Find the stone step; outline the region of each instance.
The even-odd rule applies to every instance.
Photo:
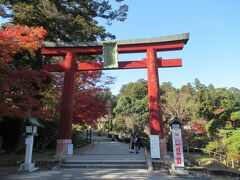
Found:
[[[121,160],[123,161],[119,160],[114,160],[116,161],[112,160],[67,160],[62,163],[64,164],[144,164],[144,165],[146,164],[145,160]]]
[[[146,164],[145,160],[87,160],[73,159],[69,159],[71,160],[67,160],[62,163],[61,168],[97,168],[116,169],[146,169]]]
[[[97,168],[114,169],[146,169],[146,165],[144,164],[63,164],[62,163],[61,168],[90,168],[92,169]]]
[[[91,153],[87,152],[89,153],[78,153],[78,155],[114,155],[118,156],[125,155],[135,156],[144,155],[144,152],[141,152],[137,154],[133,153],[135,154],[131,154],[128,152],[122,153],[124,152],[118,153],[114,152],[100,153],[94,153],[96,152]]]

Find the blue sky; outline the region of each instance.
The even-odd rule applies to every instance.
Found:
[[[192,83],[196,77],[205,85],[212,84],[216,87],[235,87],[240,89],[240,10],[240,0],[147,0],[124,0],[129,7],[128,17],[125,22],[114,22],[111,26],[107,26],[108,31],[116,35],[117,39],[130,39],[165,36],[190,32],[190,40],[182,51],[175,51],[158,53],[158,57],[167,58],[183,58],[183,67],[177,68],[171,68],[159,69],[159,77],[160,83],[170,81],[176,87],[180,87],[188,82]],[[103,71],[108,75],[116,77],[116,83],[110,86],[114,95],[118,93],[122,85],[130,82],[134,82],[139,79],[147,79],[147,71],[145,70],[125,70]],[[139,54],[120,55],[118,60],[137,60],[145,57],[144,53]]]
[[[159,69],[159,77],[160,83],[170,81],[176,87],[180,87],[188,82],[192,83],[196,77],[205,85],[212,84],[216,87],[233,87],[240,88],[240,13],[239,9],[240,5],[240,0],[150,0],[146,1],[140,0],[124,0],[129,6],[128,19],[124,22],[116,22],[111,26],[107,27],[108,31],[116,35],[117,39],[129,39],[153,37],[185,33],[190,31],[190,39],[182,51],[175,51],[158,53],[158,57],[169,58],[183,58],[183,67],[177,68],[171,68]],[[119,70],[117,71],[105,71],[106,74],[116,77],[116,82],[111,87],[113,93],[117,94],[123,84],[135,81],[142,78],[147,79],[147,70]],[[132,60],[144,58],[146,54],[133,54],[129,55],[119,56],[119,60]]]

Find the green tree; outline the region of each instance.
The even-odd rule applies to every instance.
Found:
[[[123,118],[121,117],[117,117],[115,120],[114,127],[113,125],[114,130],[118,131],[119,132],[123,132],[124,133],[128,131],[128,127],[127,127],[125,122]]]
[[[217,88],[217,92],[219,99],[219,108],[222,108],[227,110],[232,109],[235,107],[236,107],[237,103],[235,99],[234,94],[232,92],[225,88],[219,88],[218,90]]]
[[[148,105],[147,100],[148,102],[147,89],[147,81],[141,79],[136,82],[127,84],[122,87],[118,96],[117,103],[116,107],[114,109],[114,113],[117,118],[119,116],[124,119],[126,125],[131,132],[137,133],[142,130],[143,130],[144,126],[146,126],[150,123],[147,122],[149,121],[148,114]]]
[[[228,89],[230,90],[229,91],[233,94],[235,102],[236,102],[236,107],[240,108],[240,90],[236,88],[232,87]]]
[[[240,130],[238,129],[229,131],[223,130],[219,131],[218,136],[218,138],[213,141],[209,142],[207,146],[206,147],[207,150],[221,152],[219,153],[226,154],[230,154],[234,153],[235,154],[239,154],[240,152],[240,141],[239,143],[240,135]]]
[[[23,0],[15,1],[5,0],[1,0],[0,6],[1,10],[0,15],[1,17],[10,19],[11,22],[15,23],[19,23],[24,25],[35,26],[43,26],[48,32],[48,40],[55,40],[59,39],[63,41],[93,41],[97,39],[104,39],[107,37],[114,38],[114,36],[106,31],[105,27],[99,25],[100,19],[106,20],[107,24],[111,24],[112,20],[125,21],[127,14],[128,6],[122,2],[125,0],[117,0],[113,5],[107,0],[73,0],[69,1],[61,0],[38,0],[29,1]],[[118,7],[115,10],[114,7]]]
[[[196,102],[196,103],[198,106],[197,115],[201,118],[205,119],[209,119],[209,120],[213,118],[214,114],[213,113],[214,108],[212,104],[212,98],[206,86],[200,83],[201,82],[197,79],[196,78],[194,82],[195,90],[194,98]]]
[[[194,88],[191,83],[186,84],[188,85],[183,85],[180,90],[183,94],[184,93],[191,95],[194,95],[194,91],[195,93]]]
[[[229,152],[236,152],[240,154],[240,140],[239,142],[240,136],[240,129],[236,129],[238,130],[233,130],[227,137],[223,139],[223,142],[227,144],[228,153]]]
[[[149,126],[149,117],[148,102],[148,98],[146,95],[144,98],[140,100],[136,100],[133,105],[131,109],[132,115],[134,122],[134,132],[139,132],[144,130],[144,126],[145,127]]]
[[[240,123],[240,111],[234,111],[233,113],[232,111],[230,118],[231,126],[234,127],[239,127]]]
[[[132,100],[132,99],[127,96],[123,96],[125,95],[121,96],[121,94],[118,98],[116,107],[114,108],[113,112],[117,115],[127,116],[131,114]]]
[[[167,92],[171,91],[176,92],[177,90],[177,89],[173,87],[171,82],[163,82],[160,87],[160,91],[161,95],[163,95]]]
[[[240,111],[235,111],[237,112],[232,112],[231,115],[230,119],[233,121],[237,121],[240,120]]]
[[[136,99],[139,100],[144,98],[147,94],[148,90],[148,86],[147,81],[143,79],[139,79],[139,80],[136,81],[138,82],[129,83],[125,85],[123,85],[120,91],[120,94],[123,95],[124,95],[132,99]]]

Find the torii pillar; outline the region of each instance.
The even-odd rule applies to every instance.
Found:
[[[64,66],[65,66],[64,81],[62,92],[61,110],[60,113],[60,121],[58,129],[58,137],[56,150],[56,156],[57,156],[61,157],[66,155],[66,151],[67,147],[68,144],[72,144],[72,132],[73,112],[74,92],[75,88],[75,84],[76,58],[76,53],[70,51],[66,53],[66,58]]]
[[[111,70],[124,69],[134,69],[147,68],[148,80],[148,95],[149,111],[150,131],[151,135],[158,135],[160,139],[160,147],[161,157],[167,154],[166,147],[166,143],[163,128],[162,116],[160,100],[160,89],[158,75],[158,67],[178,67],[182,66],[182,61],[180,58],[176,59],[161,59],[157,58],[157,52],[166,51],[181,50],[187,42],[189,38],[189,33],[176,35],[166,36],[158,38],[138,39],[117,41],[118,47],[118,53],[146,53],[146,59],[134,61],[122,61],[118,62],[118,68],[107,69],[103,67],[103,63],[99,62],[91,63],[80,63],[76,64],[76,55],[91,55],[102,54],[103,50],[103,42],[91,42],[69,43],[62,42],[58,43],[48,42],[44,42],[44,47],[41,51],[42,55],[59,56],[65,56],[66,58],[64,62],[56,64],[45,65],[45,69],[51,72],[65,72],[64,77],[64,84],[62,92],[62,97],[60,117],[59,128],[59,133],[57,143],[57,148],[56,155],[62,157],[66,156],[67,145],[72,143],[71,137],[72,133],[73,112],[74,92],[74,86],[75,72],[78,71]]]
[[[162,157],[167,154],[166,143],[166,142],[163,129],[163,124],[161,111],[160,96],[160,88],[158,71],[157,60],[157,54],[156,50],[152,48],[148,48],[147,51],[147,64],[148,84],[148,98],[150,126],[150,134],[153,135],[159,135],[160,139],[159,138],[160,144],[160,157]]]

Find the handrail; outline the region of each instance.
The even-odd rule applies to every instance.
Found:
[[[216,152],[207,150],[202,148],[190,148],[194,150],[198,150],[202,151],[202,152],[210,157],[213,157],[220,162],[222,162],[224,164],[233,168],[238,167],[240,166],[240,160],[233,158],[230,159],[230,161],[227,161],[227,156]],[[189,151],[189,146],[188,148],[188,153]]]

